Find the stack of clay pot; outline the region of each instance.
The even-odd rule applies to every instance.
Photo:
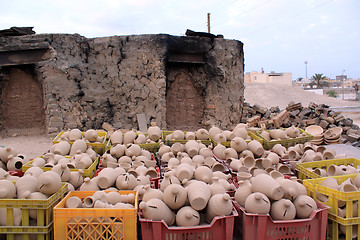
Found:
[[[52,171],[46,172],[40,172],[41,168],[39,171],[35,171],[31,174],[26,174],[22,177],[18,177],[15,184],[10,180],[0,180],[0,199],[34,199],[32,200],[40,199],[38,200],[48,199],[52,194],[56,193],[60,189],[62,185],[61,178],[58,174]],[[21,209],[14,208],[14,219],[13,226],[19,226],[21,222],[22,218],[22,213]],[[0,208],[0,225],[2,226],[6,226],[6,209],[4,208]],[[37,218],[37,213],[36,209],[32,210],[29,210],[29,217],[34,220],[38,219]]]
[[[305,194],[307,194],[306,188],[302,184],[297,181],[296,177],[289,179],[284,178],[280,176],[275,178],[272,176],[265,174],[259,174],[249,180],[242,180],[238,182],[239,186],[235,193],[235,200],[247,213],[262,214],[270,214],[273,220],[292,220],[296,218],[308,218],[311,214],[313,210],[317,209],[316,201]]]
[[[305,131],[313,136],[313,138],[310,142],[315,145],[321,145],[323,143],[324,139],[324,130],[321,126],[317,125],[311,125],[307,127],[306,126]]]
[[[103,143],[105,139],[104,140],[104,136],[99,136],[98,131],[93,129],[89,129],[83,133],[78,129],[73,129],[65,131],[63,134],[61,134],[59,141],[76,142],[74,141],[83,139],[86,141],[84,142],[95,143]]]
[[[29,162],[29,158],[23,154],[19,154],[13,147],[0,147],[0,169],[3,169],[9,171],[18,171],[22,169],[22,166]]]
[[[185,133],[181,130],[176,130],[171,133],[167,135],[165,140],[209,140],[209,131],[205,129],[201,128],[194,132],[190,131],[189,131]]]
[[[343,131],[343,128],[341,127],[335,127],[328,129],[324,134],[324,142],[327,144],[337,144],[341,138],[341,135]]]
[[[249,135],[248,134],[247,125],[242,123],[241,123],[237,125],[236,125],[234,129],[232,131],[228,130],[223,130],[215,126],[212,126],[209,130],[209,134],[212,140],[218,144],[222,142],[226,142],[231,141],[236,137],[239,137],[245,140],[250,141],[251,139]]]
[[[321,182],[320,181],[319,185],[338,191],[339,196],[341,195],[344,198],[353,201],[345,201],[339,200],[339,197],[333,197],[333,201],[332,199],[331,203],[329,198],[330,194],[325,195],[316,191],[316,199],[326,203],[330,202],[331,206],[335,206],[334,201],[338,202],[337,216],[344,218],[359,218],[358,211],[358,206],[359,202],[357,197],[353,197],[347,196],[341,193],[360,192],[360,173],[354,178],[347,178],[341,180],[341,182],[334,178],[330,177],[326,178]],[[347,234],[345,226],[339,224],[339,229],[343,234]],[[357,225],[353,225],[353,238],[357,238]],[[352,206],[352,211],[350,210],[347,214],[347,209],[348,203],[351,208]]]
[[[167,173],[161,184],[160,189],[154,189],[146,188],[142,196],[142,201],[139,206],[142,211],[144,218],[154,220],[164,220],[168,226],[176,224],[178,226],[195,226],[205,222],[210,223],[217,216],[227,216],[232,214],[233,207],[230,197],[226,192],[225,188],[219,183],[219,178],[214,176],[212,184],[208,184],[201,180],[194,179],[189,181],[187,179],[182,181],[174,175]],[[204,212],[205,216],[201,216],[200,212]]]
[[[218,161],[213,157],[212,146],[207,147],[198,140],[189,140],[184,144],[177,142],[170,146],[160,143],[160,147],[158,152],[158,156],[160,160],[161,167],[164,172],[174,170],[179,171],[183,166],[182,164],[186,163],[192,167],[195,171],[197,168],[202,166],[207,167],[209,172],[214,172],[218,171],[223,172],[226,170],[224,165]]]
[[[306,136],[306,133],[301,133],[301,131],[297,128],[293,126],[290,127],[285,129],[274,129],[266,131],[262,131],[260,135],[265,139],[268,141],[272,141],[289,139],[301,137]]]
[[[67,199],[65,203],[65,208],[108,208],[125,209],[129,209],[134,208],[135,200],[135,196],[133,193],[125,194],[121,194],[116,191],[111,191],[107,192],[103,191],[96,191],[95,193],[82,199],[76,196],[72,196]]]
[[[110,139],[111,146],[115,146],[119,144],[127,145],[128,144],[145,144],[154,143],[158,142],[161,138],[161,131],[159,127],[158,126],[157,127],[155,122],[152,122],[150,127],[149,127],[147,131],[147,135],[135,129],[133,129],[124,133],[122,130],[116,130],[112,132],[109,132],[108,135]]]

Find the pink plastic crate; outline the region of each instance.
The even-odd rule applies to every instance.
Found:
[[[141,229],[142,239],[145,240],[195,240],[233,240],[234,220],[238,216],[237,212],[234,207],[233,209],[232,215],[229,216],[215,217],[211,223],[209,224],[202,225],[190,227],[170,227],[163,221],[156,221],[143,218],[141,211],[138,212]]]
[[[236,201],[232,201],[239,215],[235,220],[235,231],[234,231],[236,239],[241,239],[245,240],[250,239],[277,240],[303,239],[310,240],[322,240],[326,239],[326,232],[328,212],[329,207],[324,204],[317,202],[318,209],[314,211],[308,219],[298,219],[286,221],[284,220],[272,220],[269,214],[256,214],[246,213],[244,208],[242,208]]]

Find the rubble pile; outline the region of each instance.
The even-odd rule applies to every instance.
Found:
[[[265,129],[282,128],[280,127],[286,128],[291,126],[295,126],[304,129],[308,126],[313,125],[320,125],[325,131],[330,128],[337,127],[341,127],[343,130],[342,137],[338,143],[343,144],[350,144],[356,147],[360,147],[360,128],[358,125],[354,124],[352,119],[346,118],[339,112],[335,112],[328,106],[324,104],[320,104],[310,103],[308,107],[301,106],[301,103],[296,103],[290,102],[286,108],[287,109],[282,110],[278,107],[272,107],[269,109],[263,107],[256,104],[252,106],[245,101],[242,116],[242,122],[247,123],[251,127],[259,127]]]

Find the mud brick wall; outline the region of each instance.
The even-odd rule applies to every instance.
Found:
[[[89,39],[78,35],[60,34],[43,34],[17,37],[8,37],[0,39],[0,45],[19,45],[34,42],[49,42],[53,55],[52,60],[26,66],[42,93],[45,131],[51,135],[64,129],[73,128],[87,129],[92,128],[101,128],[102,122],[108,122],[119,128],[137,128],[137,121],[136,114],[145,113],[148,121],[155,121],[163,129],[180,127],[187,123],[186,113],[193,111],[188,117],[190,128],[201,127],[210,128],[212,124],[224,128],[230,128],[240,122],[243,103],[244,87],[244,64],[243,45],[240,41],[215,38],[173,36],[164,34],[148,35],[117,36]],[[170,55],[177,54],[197,54],[203,57],[204,62],[200,63],[182,61],[173,63],[168,61]],[[25,66],[8,66],[0,68],[0,91],[6,87],[11,80],[10,73],[13,69],[20,69]],[[172,84],[177,81],[179,92],[184,91],[182,95],[171,98],[168,92]],[[167,109],[167,105],[171,105],[173,100],[182,103],[182,108],[172,112]],[[197,108],[192,110],[192,102],[200,103]],[[195,96],[188,96],[189,85]],[[173,118],[181,120],[177,125],[172,122]],[[192,115],[194,116],[193,125],[190,124]],[[0,113],[0,122],[5,120]],[[3,95],[1,103],[7,99]],[[1,123],[0,128],[7,125]]]

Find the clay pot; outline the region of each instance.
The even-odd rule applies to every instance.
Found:
[[[280,199],[280,200],[273,202],[271,206],[270,214],[273,220],[292,220],[295,218],[296,214],[296,209],[294,205],[290,200],[286,199]]]
[[[14,184],[11,181],[7,180],[0,180],[0,199],[13,199],[15,197],[16,193],[16,188]]]
[[[98,175],[98,179],[97,183],[100,189],[105,189],[115,185],[117,179],[119,175],[118,174],[117,170],[116,170],[112,168],[105,168],[101,170]]]
[[[50,195],[57,192],[61,187],[61,185],[62,185],[60,176],[55,172],[53,171],[50,171],[42,173],[38,178],[37,185],[37,187],[38,191],[42,192],[42,193]]]
[[[223,159],[226,160],[232,158],[238,158],[238,154],[236,150],[232,148],[226,148],[224,151],[225,158]]]
[[[211,196],[211,192],[207,184],[201,181],[197,181],[195,180],[188,185],[186,189],[187,189],[188,197],[191,207],[198,211],[203,209],[206,207],[209,200]]]
[[[86,169],[90,167],[93,162],[91,158],[89,157],[91,156],[85,156],[85,155],[75,164],[77,169]],[[106,164],[109,165],[109,162]]]
[[[277,171],[278,171],[284,175],[287,174],[291,174],[291,170],[289,166],[285,164],[278,164],[277,167]]]
[[[29,167],[31,168],[27,169],[25,173],[24,174],[24,175],[28,175],[33,176],[37,178],[38,176],[44,172],[40,167]]]
[[[273,152],[282,157],[286,155],[286,148],[284,147],[280,144],[275,144],[272,149]]]
[[[339,187],[339,191],[344,192],[350,192],[359,191],[357,187],[355,185],[351,178],[348,178],[348,179],[341,183]]]
[[[116,181],[116,187],[120,190],[130,190],[135,189],[133,188],[137,185],[137,181],[136,179],[133,175],[128,173],[124,173],[119,176]]]
[[[139,206],[139,207],[142,211],[144,218],[159,221],[164,220],[167,225],[170,226],[175,222],[175,215],[173,211],[162,201],[158,199],[150,199],[150,200],[146,202],[142,201]]]
[[[326,171],[326,170],[319,168],[317,168],[313,170],[313,172],[321,177],[327,177],[328,175]]]
[[[210,128],[209,131],[209,136],[214,139],[215,139],[216,135],[221,133],[222,132],[221,129],[215,126],[214,126]]]
[[[98,179],[94,179],[96,178],[91,179],[88,177],[86,177],[83,182],[83,183],[79,188],[80,191],[98,191],[101,189],[98,187],[97,180]]]
[[[226,137],[226,141],[231,141],[235,136],[233,132],[228,130],[225,130],[221,133]]]
[[[200,224],[200,214],[190,206],[185,206],[178,210],[177,214],[176,215],[176,224],[180,227],[185,227],[196,226]]]
[[[21,170],[21,169],[23,165],[23,160],[20,158],[19,157],[10,155],[9,157],[8,155],[8,160],[6,166],[8,171],[16,171]]]
[[[196,138],[195,132],[190,132],[190,131],[185,134],[185,139],[188,140],[195,140]]]
[[[208,183],[211,183],[213,175],[213,173],[211,169],[209,167],[205,166],[201,166],[197,168],[196,167],[194,174],[195,179],[201,181]]]
[[[204,160],[203,166],[204,165],[210,168],[217,162],[214,157],[206,157]]]
[[[231,140],[230,144],[231,148],[235,149],[238,153],[242,152],[242,151],[247,149],[247,144],[245,140],[243,138],[239,137],[235,137]]]
[[[262,131],[260,135],[261,136],[267,140],[268,141],[272,140],[271,139],[270,134],[268,131]]]
[[[213,151],[214,155],[219,159],[225,160],[225,156],[224,152],[226,149],[226,147],[221,144],[217,144],[214,148]]]
[[[285,133],[286,133],[288,137],[293,138],[295,138],[299,136],[300,134],[300,130],[294,126],[292,126],[290,127],[286,129],[285,128]]]
[[[31,164],[31,165],[35,167],[35,166],[38,167],[42,167],[44,166],[46,162],[45,162],[44,158],[36,157],[38,158],[34,158]]]
[[[188,179],[188,180],[192,179],[192,178],[194,174],[194,168],[189,164],[185,163],[181,163],[175,170],[175,174],[177,178],[181,181],[185,180],[183,179]]]
[[[318,208],[314,199],[306,195],[299,195],[295,200],[293,203],[294,203],[296,210],[296,217],[299,218],[309,218],[312,212]]]
[[[226,173],[215,171],[217,172],[213,172],[213,177],[219,177],[217,178],[227,180],[231,178],[231,174],[224,174]]]
[[[237,181],[241,181],[250,180],[250,179],[252,176],[253,175],[248,172],[238,172],[237,175]]]
[[[335,176],[344,175],[345,173],[342,168],[336,165],[332,164],[328,167],[327,172],[328,176]]]
[[[213,139],[216,143],[226,142],[227,140],[226,136],[222,133],[218,133],[220,134],[216,134]]]
[[[116,145],[111,147],[110,150],[110,154],[116,158],[120,158],[121,157],[125,154],[126,146],[122,144],[118,144]]]
[[[252,195],[251,185],[249,181],[244,181],[240,180],[238,183],[238,188],[235,193],[234,195],[235,201],[239,203],[241,205],[239,206],[245,207],[245,202],[247,198],[251,193]]]
[[[166,187],[163,194],[163,201],[173,210],[177,210],[184,206],[187,200],[187,192],[185,188],[178,184],[171,184]]]
[[[65,203],[65,207],[68,208],[81,208],[82,206],[82,201],[79,197],[73,196],[69,198],[68,198],[66,202]]]
[[[199,146],[197,142],[194,140],[190,140],[186,142],[185,147],[186,152],[188,153],[190,157],[192,157],[198,154],[199,150]]]
[[[199,154],[205,158],[208,157],[213,157],[213,153],[211,147],[205,147],[207,148],[203,148],[199,149]]]
[[[333,178],[329,177],[330,178],[327,178],[320,183],[320,185],[336,190],[339,190],[339,186],[337,180]],[[319,201],[327,202],[328,200],[328,196],[321,194],[317,192],[316,195],[317,199],[321,200]]]
[[[255,192],[260,192],[264,194],[268,197],[273,200],[277,200],[281,199],[284,195],[284,190],[277,181],[270,176],[266,174],[260,174],[254,177],[253,177],[251,181],[252,185],[252,191]]]
[[[248,213],[261,214],[267,214],[270,212],[270,208],[271,206],[270,201],[267,196],[259,192],[256,192],[251,194],[246,198],[245,203],[245,209]]]
[[[216,162],[212,165],[211,170],[214,172],[218,171],[222,172],[226,171],[225,166],[219,162]]]
[[[265,151],[263,147],[260,142],[257,141],[257,140],[253,140],[248,143],[248,148],[252,153],[253,151],[254,155],[260,157],[264,152]]]
[[[135,144],[131,144],[130,147],[129,146],[126,150],[125,148],[125,155],[128,156],[139,156],[141,153],[141,147],[139,145]]]
[[[71,144],[69,142],[65,141],[60,141],[60,142],[53,145],[53,152],[56,154],[64,155],[64,156],[69,154],[71,148]]]
[[[288,151],[288,155],[290,160],[299,160],[301,157],[299,153],[295,150],[292,149]]]
[[[253,156],[245,156],[244,158],[240,158],[240,159],[245,167],[250,168],[254,166],[255,166],[255,160]]]
[[[355,186],[359,188],[360,186],[360,174],[358,174],[353,180],[353,181],[355,185]]]
[[[160,190],[163,191],[164,191],[167,186],[171,184],[180,184],[180,183],[179,179],[175,176],[170,174],[170,172],[169,174],[168,172],[164,174],[164,178],[160,184]]]
[[[88,196],[84,198],[83,203],[83,207],[86,208],[93,208],[91,207],[98,208],[106,208],[106,206],[99,203],[98,203],[96,207],[95,204],[98,200],[102,202],[103,203],[105,203],[106,199],[106,193],[103,191],[96,191],[92,196]]]
[[[14,208],[13,211],[13,224],[10,223],[10,226],[20,226],[22,219],[22,210],[18,208]],[[1,217],[0,220],[0,226],[8,226],[7,222],[7,218],[5,217]],[[7,216],[7,209],[5,208],[0,208],[0,215],[3,216]],[[11,216],[10,213],[9,215]]]
[[[83,153],[86,152],[87,148],[87,145],[85,140],[83,139],[77,139],[79,140],[74,140],[76,141],[72,144],[69,155],[73,156],[74,155],[79,152],[79,151]]]
[[[15,185],[17,192],[17,197],[18,199],[22,199],[25,198],[26,195],[30,195],[33,192],[39,191],[38,190],[37,186],[38,182],[38,178],[35,178],[37,177],[27,175],[20,178],[16,181]],[[60,178],[55,172],[54,174],[60,179]]]
[[[140,133],[139,135],[138,133],[134,141],[135,144],[146,144],[147,142],[147,138],[144,134]]]
[[[12,147],[0,147],[0,158],[3,163],[6,164],[9,159],[9,156],[16,156],[18,154],[16,150]]]
[[[134,139],[135,141],[137,131],[134,129],[132,129],[132,130],[125,133],[124,132],[123,139],[123,144],[126,145],[130,143],[134,143]]]
[[[63,163],[64,164],[58,164],[54,166],[51,170],[52,171],[56,172],[60,177],[62,182],[67,182],[69,180],[70,176],[70,170],[67,166],[67,165]]]
[[[288,137],[285,131],[281,129],[274,129],[269,131],[270,135],[270,136],[272,139],[276,139],[283,140],[288,138]]]
[[[298,187],[295,181],[289,180],[291,179],[279,178],[274,179],[277,181],[284,190],[284,195],[283,197],[292,201],[299,196]]]
[[[150,126],[147,131],[147,133],[149,137],[151,140],[156,142],[157,141],[161,138],[161,130],[156,124],[156,122],[152,122],[151,121]]]
[[[210,224],[214,217],[219,216],[226,216],[231,215],[233,206],[230,197],[227,193],[222,193],[224,194],[216,194],[212,196],[209,200],[208,205],[206,209],[206,221]]]
[[[83,181],[83,175],[84,171],[81,169],[78,171],[71,171],[69,181],[68,179],[68,183],[72,184],[75,189],[79,188],[82,185]]]
[[[322,158],[325,160],[334,159],[336,155],[336,152],[334,150],[330,149],[326,149],[322,154]]]
[[[271,152],[266,156],[266,160],[267,158],[271,163],[273,165],[277,165],[279,162],[279,156],[275,153]]]
[[[201,140],[208,140],[209,138],[209,132],[205,129],[198,129],[195,133],[196,139]]]
[[[123,142],[123,132],[122,134],[121,130],[116,130],[118,131],[113,132],[110,137],[111,144],[114,146],[115,145],[124,143]]]
[[[82,134],[81,130],[77,129],[71,129],[68,134],[68,138],[70,142],[71,140],[72,142],[77,140],[80,139],[81,139],[82,135]]]
[[[295,177],[290,177],[290,180],[294,182],[296,184],[297,188],[298,195],[306,195],[307,193],[306,187],[300,182],[303,182]]]

